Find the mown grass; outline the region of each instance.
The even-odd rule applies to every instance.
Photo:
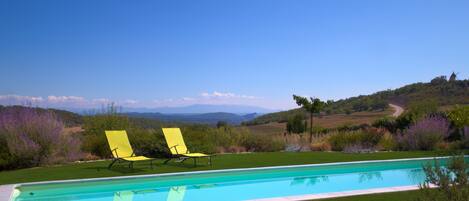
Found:
[[[337,198],[325,199],[317,200],[320,201],[412,201],[416,199],[420,193],[416,190],[412,190],[414,191],[406,191],[400,192],[386,193],[376,194],[366,195],[354,196]]]
[[[75,179],[105,177],[123,176],[149,174],[177,172],[237,168],[289,165],[310,164],[370,160],[377,160],[406,158],[429,157],[447,155],[449,153],[439,152],[384,152],[364,154],[348,154],[337,152],[304,152],[300,153],[284,152],[274,152],[270,153],[231,154],[219,155],[213,158],[213,166],[207,166],[201,158],[198,166],[194,167],[191,159],[184,163],[169,163],[165,165],[162,164],[162,159],[157,160],[152,170],[147,162],[136,163],[133,169],[129,169],[126,164],[118,164],[110,170],[106,169],[110,161],[104,161],[80,163],[76,163],[64,165],[47,167],[41,167],[0,172],[0,184],[6,184],[30,182],[57,180]]]

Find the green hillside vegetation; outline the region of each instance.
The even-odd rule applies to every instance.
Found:
[[[446,76],[439,76],[426,83],[414,83],[397,89],[381,91],[370,95],[362,95],[336,101],[328,101],[329,103],[324,110],[326,114],[349,114],[354,112],[373,111],[382,111],[387,109],[389,103],[393,103],[405,107],[412,103],[424,101],[432,101],[441,107],[458,104],[464,105],[469,103],[469,80],[456,80],[455,76],[451,76],[451,79],[446,79]],[[299,114],[307,114],[304,109],[299,108],[285,111],[267,114],[256,118],[252,121],[244,122],[244,125],[255,125],[264,124],[272,122],[285,122]]]
[[[36,107],[34,109],[38,112],[40,113],[51,112],[59,118],[67,127],[71,127],[78,126],[82,124],[83,124],[83,119],[81,115],[71,112],[63,110],[55,109],[48,109]],[[26,106],[21,106],[17,105],[13,106],[4,106],[0,105],[0,113],[4,110],[8,108],[18,108],[16,109],[26,108]]]

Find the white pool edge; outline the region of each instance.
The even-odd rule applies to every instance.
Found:
[[[417,185],[411,185],[409,186],[401,186],[382,188],[377,188],[362,190],[357,190],[337,192],[328,193],[310,194],[292,196],[282,197],[267,198],[250,200],[248,201],[301,201],[312,200],[332,198],[345,197],[363,195],[377,194],[384,193],[398,192],[416,190],[421,188]],[[430,188],[436,188],[437,186],[431,184]]]
[[[16,185],[0,185],[0,201],[8,201],[12,200],[13,196],[14,189],[18,186]]]
[[[259,170],[280,169],[284,168],[305,167],[314,167],[332,165],[341,165],[363,163],[372,163],[387,162],[406,161],[419,160],[442,159],[449,158],[452,156],[444,156],[440,157],[432,157],[412,158],[396,159],[374,160],[343,162],[324,163],[314,164],[295,165],[277,166],[258,167],[252,168],[236,168],[230,169],[210,170],[196,171],[180,172],[170,173],[150,174],[142,175],[124,176],[108,177],[96,178],[82,179],[60,180],[53,181],[31,182],[21,183],[15,184],[11,184],[0,186],[0,190],[1,189],[6,186],[12,187],[8,188],[10,193],[6,192],[10,195],[8,199],[4,200],[0,195],[0,201],[11,201],[13,197],[14,190],[22,186],[36,185],[45,184],[70,183],[82,182],[97,181],[103,181],[125,179],[127,179],[157,177],[178,176],[182,175],[203,174],[211,173],[228,172],[238,171]],[[464,155],[464,157],[469,157],[469,155]]]

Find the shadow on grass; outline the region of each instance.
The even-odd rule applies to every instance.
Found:
[[[123,174],[140,173],[145,172],[151,170],[150,166],[149,168],[148,166],[148,170],[140,168],[130,168],[126,165],[115,165],[110,169],[109,170],[107,166],[87,167],[83,169],[86,169],[95,170],[99,172],[102,171],[108,171],[117,172]],[[155,166],[154,168],[156,168]]]
[[[125,175],[127,174],[131,175],[147,173],[163,172],[167,172],[168,168],[176,172],[187,170],[189,171],[197,169],[210,169],[211,166],[206,164],[199,164],[198,163],[196,167],[192,161],[186,161],[184,162],[170,162],[166,164],[159,163],[157,164],[153,164],[152,168],[149,163],[148,166],[145,164],[140,164],[136,165],[130,169],[127,163],[120,163],[122,164],[116,163],[109,170],[107,164],[103,165],[101,164],[94,167],[86,167],[82,169],[93,170],[99,172],[114,172]],[[165,169],[165,171],[157,171],[159,170]]]
[[[188,168],[192,169],[195,168],[202,167],[201,165],[197,164],[197,166],[193,166],[195,165],[192,163],[176,162],[170,162],[164,165],[167,166],[181,168]]]

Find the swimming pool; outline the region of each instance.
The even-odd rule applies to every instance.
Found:
[[[425,177],[421,166],[428,162],[433,162],[434,159],[424,158],[426,159],[410,159],[340,163],[276,167],[242,169],[165,174],[114,179],[104,179],[33,184],[23,184],[16,187],[14,201],[62,201],[66,200],[73,201],[151,201],[155,200],[172,201],[192,201],[221,200],[232,201],[268,198],[358,190],[416,185],[424,181]],[[437,158],[443,165],[447,163],[447,158]],[[465,156],[466,161],[469,161],[469,157]]]

